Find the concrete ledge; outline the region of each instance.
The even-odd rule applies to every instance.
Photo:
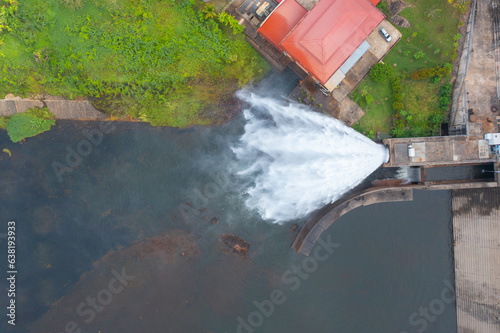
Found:
[[[24,99],[10,95],[9,95],[4,99],[0,100],[0,116],[10,116],[17,113],[21,113],[25,112],[30,108],[38,107],[41,108],[46,106],[52,114],[53,113],[56,119],[87,120],[103,120],[107,118],[105,114],[99,111],[87,100],[76,101],[74,100],[65,100],[64,98],[57,96],[50,96],[46,98],[34,99]]]
[[[339,218],[356,208],[379,203],[394,202],[413,201],[413,189],[430,190],[447,190],[496,188],[500,185],[495,181],[454,181],[440,182],[425,184],[399,184],[396,182],[390,180],[386,181],[376,181],[369,184],[361,185],[354,193],[327,206],[312,214],[302,227],[292,244],[292,248],[298,252],[305,255],[309,254],[322,233]]]
[[[314,245],[319,238],[322,232],[325,230],[339,218],[354,209],[363,206],[386,202],[390,202],[409,201],[413,200],[413,189],[406,187],[371,187],[359,191],[326,207],[314,214],[307,220],[295,239],[292,246],[296,251],[305,255],[309,255]]]

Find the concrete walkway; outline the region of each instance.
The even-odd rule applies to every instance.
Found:
[[[472,28],[470,19],[466,37],[467,41],[469,37],[468,33],[472,30],[472,42],[470,54],[470,60],[467,67],[468,43],[465,43],[457,77],[457,81],[453,95],[453,101],[451,118],[452,126],[460,127],[464,127],[469,120],[469,132],[472,126],[479,127],[481,135],[485,133],[498,131],[498,123],[496,118],[497,114],[491,112],[491,106],[498,106],[497,87],[497,76],[495,72],[495,47],[492,4],[495,3],[500,3],[500,0],[492,0],[490,1],[478,0],[476,4],[477,8],[473,26]],[[469,109],[471,112],[469,117]]]
[[[55,96],[51,96],[41,99],[23,99],[19,97],[15,97],[10,94],[0,101],[0,116],[9,116],[18,113],[26,112],[28,108],[38,107],[41,108],[47,106],[50,112],[54,114],[56,119],[89,120],[102,120],[108,118],[105,114],[99,111],[87,100],[78,101],[72,100],[67,100],[61,97]]]

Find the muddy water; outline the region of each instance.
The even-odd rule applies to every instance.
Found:
[[[144,124],[114,123],[90,149],[81,143],[88,131],[101,130],[99,123],[58,121],[54,129],[20,144],[11,144],[4,132],[0,132],[0,147],[10,149],[13,155],[0,154],[0,205],[3,233],[9,220],[16,220],[17,242],[16,327],[8,326],[3,313],[0,332],[204,332],[239,332],[264,332],[418,332],[456,332],[454,305],[449,305],[429,321],[417,312],[439,297],[446,279],[453,282],[449,199],[448,192],[416,192],[414,202],[371,206],[358,209],[341,218],[321,237],[337,246],[319,253],[322,261],[307,261],[290,248],[295,232],[291,226],[305,222],[299,219],[283,225],[266,223],[257,213],[246,208],[242,191],[248,184],[233,175],[239,170],[229,147],[243,132],[242,118],[223,126],[185,129],[153,128]],[[250,244],[246,256],[230,250],[219,238],[225,234],[237,235]],[[83,152],[81,160],[66,156],[72,151]],[[2,293],[8,288],[3,278],[0,283]],[[69,167],[63,173],[52,165]],[[6,297],[2,294],[1,307],[5,309]],[[0,237],[0,245],[5,249],[5,239]]]
[[[450,216],[448,194],[444,192],[415,192],[415,202],[372,206],[356,210],[341,219],[323,235],[341,246],[304,279],[291,271],[305,260],[288,247],[295,236],[290,227],[301,220],[282,225],[273,225],[263,221],[257,213],[247,210],[240,192],[245,185],[233,176],[236,167],[226,142],[238,138],[241,128],[237,121],[222,127],[181,130],[152,128],[142,124],[115,123],[100,144],[59,180],[51,165],[54,160],[64,164],[69,145],[75,150],[82,138],[82,130],[96,129],[97,123],[58,122],[55,129],[20,145],[10,144],[5,134],[0,134],[0,145],[12,150],[12,157],[3,154],[0,161],[2,226],[10,219],[17,221],[18,239],[17,324],[14,329],[2,321],[2,332],[122,332],[237,332],[238,318],[256,325],[254,332],[416,332],[423,323],[411,324],[408,317],[439,296],[445,279],[452,280]],[[454,306],[449,306],[426,327],[428,332],[455,332]],[[230,251],[218,238],[224,234],[236,234],[251,244],[246,257]],[[250,316],[256,311],[256,305],[270,299],[274,289],[283,291],[284,302],[276,306],[269,317]],[[123,283],[116,275],[133,277]]]

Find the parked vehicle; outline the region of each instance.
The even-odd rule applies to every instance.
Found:
[[[391,37],[386,30],[382,27],[379,30],[380,34],[384,37],[387,42],[389,42],[393,39]]]

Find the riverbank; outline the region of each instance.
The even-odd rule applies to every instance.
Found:
[[[5,14],[1,21],[0,68],[3,73],[0,77],[0,96],[10,94],[25,97],[40,95],[61,96],[68,100],[86,99],[93,107],[111,117],[127,120],[138,119],[155,125],[181,127],[196,125],[220,124],[231,118],[238,106],[233,93],[254,80],[260,80],[270,67],[246,42],[236,21],[224,12],[218,13],[215,8],[200,1],[125,1],[118,3],[103,1],[84,2],[76,1],[51,2],[45,5],[30,0],[19,3],[13,0],[1,7]]]

